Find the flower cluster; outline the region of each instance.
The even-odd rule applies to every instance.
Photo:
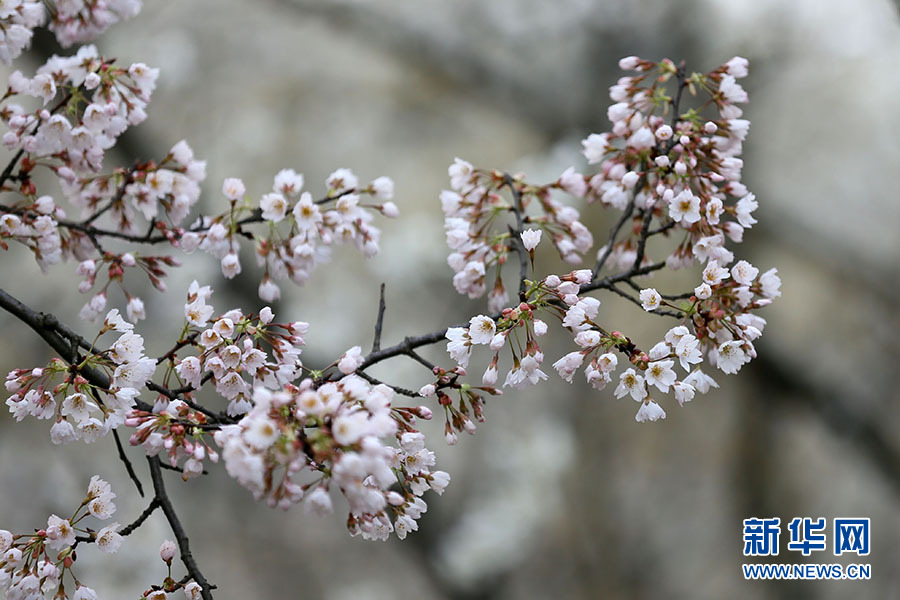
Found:
[[[41,419],[55,419],[49,433],[54,444],[64,444],[76,440],[92,443],[123,423],[146,381],[152,377],[156,367],[156,361],[144,355],[144,339],[133,331],[133,326],[122,318],[115,308],[107,316],[98,338],[109,330],[122,334],[107,351],[88,354],[80,364],[70,367],[59,359],[53,359],[45,368],[15,369],[7,375],[5,387],[12,394],[5,402],[18,422],[28,415]],[[89,381],[80,372],[85,369],[100,369],[110,375],[110,386],[107,390]],[[54,378],[63,377],[61,384],[53,385]]]
[[[58,40],[64,48],[76,43],[88,41],[97,37],[112,25],[118,22],[132,18],[140,12],[142,5],[142,0],[53,0],[54,9],[51,14],[50,30],[55,33]]]
[[[613,126],[610,132],[591,135],[582,142],[585,156],[590,164],[600,163],[601,171],[589,179],[589,199],[598,199],[602,204],[623,210],[635,207],[659,220],[664,228],[685,232],[684,238],[667,258],[667,267],[675,269],[689,266],[694,262],[715,259],[721,264],[729,264],[735,257],[725,246],[725,239],[740,243],[744,230],[757,222],[751,215],[759,204],[740,181],[743,162],[739,157],[749,127],[738,104],[748,102],[747,94],[736,80],[747,75],[747,60],[738,57],[707,74],[693,73],[688,77],[667,58],[659,63],[629,57],[619,62],[622,69],[636,71],[637,75],[622,78],[609,92],[614,102],[606,113]],[[640,220],[631,234],[611,247],[601,249],[623,268],[636,260],[638,239],[649,225],[649,216],[641,228]],[[680,103],[684,89],[703,91],[709,99],[702,107],[685,110]],[[674,100],[665,87],[674,80],[676,85]],[[717,112],[704,118],[703,107],[714,106]],[[667,112],[671,113],[668,122],[663,118]]]
[[[212,294],[210,286],[201,286],[195,281],[190,285],[184,310],[185,324],[173,350],[166,355],[164,382],[177,381],[177,392],[162,393],[158,395],[152,411],[135,409],[128,416],[125,424],[136,429],[130,439],[132,445],[142,445],[148,454],[154,456],[165,450],[171,466],[177,466],[182,459],[186,459],[182,467],[183,477],[189,479],[202,473],[204,459],[218,462],[218,454],[207,442],[205,435],[210,428],[208,412],[193,409],[192,405],[174,397],[180,395],[191,402],[206,383],[211,383],[218,395],[228,401],[226,412],[230,418],[247,413],[253,406],[253,387],[260,386],[276,390],[300,376],[302,365],[299,357],[309,325],[302,322],[283,324],[273,323],[274,315],[267,306],[257,315],[246,315],[236,308],[214,318],[214,309],[208,302]],[[196,349],[197,353],[178,359],[177,352],[184,347]]]
[[[535,229],[526,243],[537,243],[535,237],[544,230],[562,258],[570,264],[580,264],[582,257],[593,245],[593,235],[579,220],[579,213],[574,207],[564,205],[552,196],[553,189],[561,189],[577,197],[586,193],[567,184],[570,175],[566,173],[556,182],[541,186],[528,184],[519,177],[513,177],[499,172],[476,169],[469,163],[458,158],[449,169],[451,190],[444,190],[440,197],[445,218],[446,239],[451,252],[447,260],[455,274],[453,282],[457,291],[474,299],[482,296],[489,287],[488,270],[495,268],[494,282],[488,293],[488,309],[496,312],[508,304],[508,294],[502,280],[501,268],[506,261],[509,253],[523,243],[501,217],[512,214]],[[512,199],[507,201],[500,192],[505,187],[509,188]],[[528,208],[533,207],[534,214],[529,214]]]
[[[300,321],[287,324],[273,323],[274,315],[268,307],[262,309],[258,315],[246,315],[238,309],[233,309],[217,317],[213,317],[214,308],[207,303],[212,293],[210,286],[200,286],[195,280],[189,287],[187,301],[184,307],[185,325],[178,345],[188,342],[197,349],[198,354],[182,358],[173,368],[180,382],[191,390],[199,390],[206,380],[211,380],[217,393],[229,401],[227,412],[230,416],[245,414],[251,406],[250,393],[253,387],[261,385],[275,390],[296,378],[303,366],[299,358],[309,325]],[[271,358],[265,349],[266,345],[271,351]]]
[[[371,224],[372,214],[368,209],[376,210],[388,217],[397,217],[398,209],[390,199],[393,195],[393,181],[386,177],[379,177],[365,187],[360,186],[357,176],[347,169],[337,169],[326,180],[327,194],[317,201],[308,191],[303,191],[304,177],[291,169],[282,169],[274,178],[273,191],[262,196],[258,203],[252,203],[246,195],[246,187],[240,179],[230,178],[225,180],[222,191],[230,203],[230,211],[216,217],[202,217],[181,238],[181,246],[187,253],[199,248],[220,259],[222,272],[228,279],[237,276],[242,269],[239,257],[239,236],[244,233],[243,226],[262,221],[268,226],[265,232],[255,235],[257,262],[265,271],[258,290],[262,300],[270,302],[280,298],[280,289],[274,281],[288,279],[300,285],[306,282],[316,265],[328,259],[331,244],[352,242],[368,258],[378,253],[380,231]],[[363,196],[371,196],[376,203],[365,204]]]
[[[33,29],[43,24],[46,19],[46,15],[43,4],[40,0],[20,0],[3,2],[0,6],[0,29],[4,33],[0,42],[0,61],[8,65],[16,58],[29,46],[33,35]]]
[[[271,505],[286,507],[302,501],[307,511],[322,514],[333,511],[328,489],[333,486],[339,489],[349,503],[348,530],[365,538],[385,540],[392,531],[401,539],[418,528],[416,521],[428,507],[421,497],[430,488],[441,494],[449,481],[449,475],[441,471],[431,471],[436,456],[425,447],[425,437],[413,427],[417,418],[431,418],[431,412],[425,407],[402,408],[392,406],[393,390],[384,384],[372,385],[359,376],[351,374],[337,381],[314,386],[312,379],[305,379],[296,386],[289,385],[274,393],[258,386],[253,393],[254,408],[237,424],[222,427],[215,435],[229,474],[258,498],[267,497]],[[384,445],[383,438],[393,438],[397,446]]]
[[[9,76],[7,92],[4,99],[19,95],[41,99],[42,106],[30,112],[18,104],[9,103],[0,108],[0,119],[10,128],[2,137],[2,144],[9,149],[21,149],[32,159],[53,157],[59,161],[53,168],[62,180],[74,181],[76,173],[94,173],[100,170],[105,150],[113,146],[116,140],[129,126],[141,123],[146,117],[145,108],[155,87],[158,70],[136,62],[126,69],[100,57],[95,46],[82,46],[74,56],[62,57],[53,54],[31,80],[17,70]],[[59,95],[63,97],[54,107],[44,108]]]
[[[63,239],[58,229],[55,217],[62,214],[50,196],[43,196],[36,198],[27,198],[12,208],[12,212],[1,212],[0,217],[0,247],[8,249],[7,240],[14,241],[27,247],[34,255],[39,266],[45,272],[50,265],[59,263],[63,258]]]
[[[117,496],[110,489],[109,484],[95,475],[91,479],[86,495],[71,518],[65,519],[53,514],[48,519],[46,528],[40,529],[34,533],[15,535],[5,530],[0,530],[0,586],[8,599],[37,599],[52,594],[53,599],[96,600],[97,596],[94,590],[84,585],[77,579],[71,570],[78,556],[74,550],[78,542],[93,542],[102,553],[115,553],[124,539],[118,532],[119,523],[110,523],[97,531],[78,525],[89,516],[104,521],[110,519],[117,509],[112,500]],[[63,580],[66,574],[72,578],[75,588],[70,597]]]

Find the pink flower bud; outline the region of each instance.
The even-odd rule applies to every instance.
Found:
[[[168,564],[171,562],[174,557],[177,550],[177,546],[174,542],[169,540],[165,540],[161,545],[159,551],[161,559]]]

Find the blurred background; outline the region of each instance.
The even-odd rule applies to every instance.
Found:
[[[239,175],[256,198],[270,189],[273,174],[287,166],[303,173],[314,196],[331,170],[346,165],[367,181],[384,174],[394,178],[402,218],[383,224],[382,252],[370,261],[342,246],[305,288],[285,287],[275,315],[312,322],[305,364],[322,366],[353,344],[370,348],[380,282],[387,282],[384,345],[464,320],[485,309],[453,292],[437,197],[455,155],[482,167],[526,172],[536,183],[554,180],[568,165],[587,170],[578,141],[607,127],[608,91],[623,55],[687,60],[689,70],[708,71],[738,54],[750,59],[750,135],[745,145],[744,180],[760,201],[759,224],[747,232],[740,254],[764,270],[776,265],[783,280],[783,297],[760,313],[769,321],[756,358],[736,377],[717,376],[721,388],[680,408],[666,403],[667,420],[637,425],[634,403],[557,379],[489,402],[486,425],[449,448],[436,435],[430,446],[454,479],[443,497],[431,497],[419,531],[405,541],[374,545],[346,535],[340,510],[327,520],[268,509],[215,468],[209,476],[182,485],[176,473],[167,476],[199,563],[221,598],[425,599],[628,598],[900,598],[900,395],[897,391],[898,332],[900,111],[900,21],[897,6],[886,0],[643,0],[632,2],[569,0],[416,1],[284,0],[197,0],[147,3],[141,16],[110,29],[97,43],[103,54],[162,68],[147,123],[129,132],[105,166],[162,156],[182,137],[209,163],[203,209],[218,213],[222,178]],[[0,414],[0,527],[21,532],[42,526],[49,513],[67,514],[96,472],[119,492],[117,520],[128,523],[144,508],[117,459],[112,438],[87,446],[52,447],[46,422],[15,422]],[[742,576],[742,519],[767,516],[828,518],[829,547],[807,558],[787,550],[785,528],[778,563],[869,562],[873,579],[863,582],[746,582]],[[166,574],[156,548],[171,533],[158,513],[109,560],[90,548],[80,550],[78,575],[106,598],[134,598]],[[145,290],[150,354],[178,332],[170,314],[195,276],[214,286],[216,308],[259,309],[253,270],[227,283],[214,258],[196,255],[170,277],[168,296]],[[77,294],[73,265],[56,266],[43,278],[28,254],[12,247],[0,264],[4,290],[90,333],[75,315],[86,298]],[[42,365],[51,354],[24,326],[3,314],[0,356],[4,369]],[[871,517],[873,550],[865,560],[831,555],[830,522],[836,517]],[[603,296],[605,317],[643,344],[656,341],[661,326],[635,306]],[[372,375],[415,389],[427,382],[425,369],[399,358],[377,366]],[[598,206],[578,206],[600,245],[615,215]],[[41,36],[26,74],[58,49]],[[571,348],[559,335],[544,348],[548,365]],[[146,485],[150,484],[139,451],[129,450]],[[448,364],[441,345],[424,354]],[[538,256],[549,272],[556,264],[550,253]]]

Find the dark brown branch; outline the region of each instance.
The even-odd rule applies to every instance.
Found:
[[[163,479],[159,457],[147,457],[156,500],[163,511],[178,545],[182,562],[193,580],[201,586],[201,597],[205,600],[212,600],[211,586],[200,570],[191,552],[189,539],[168,496]]]

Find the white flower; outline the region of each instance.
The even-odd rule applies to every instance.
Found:
[[[390,177],[382,176],[372,181],[371,185],[375,197],[382,200],[389,200],[393,198],[394,192],[394,182]]]
[[[269,221],[276,222],[283,220],[286,214],[288,203],[282,194],[278,193],[268,193],[261,198],[259,206],[262,212],[262,218]]]
[[[370,428],[368,414],[366,411],[354,411],[356,412],[343,413],[334,419],[331,430],[335,441],[342,446],[350,445],[356,443],[363,437],[368,434]]]
[[[736,79],[746,77],[748,74],[749,61],[745,58],[739,56],[735,56],[725,64],[727,73]]]
[[[637,374],[633,368],[630,368],[620,375],[620,382],[614,393],[617,399],[630,394],[635,401],[642,401],[647,395],[647,391],[645,387],[643,377]]]
[[[681,382],[676,382],[673,386],[674,395],[680,406],[681,405],[692,400],[695,394],[695,390],[693,386],[687,383]]]
[[[97,596],[95,591],[91,588],[79,584],[73,596],[73,600],[97,600]]]
[[[719,284],[724,279],[728,278],[729,274],[728,270],[722,267],[719,267],[718,261],[714,260],[710,260],[703,271],[703,282],[711,286]]]
[[[706,283],[702,283],[694,289],[694,293],[697,298],[701,300],[708,299],[712,295],[712,291],[710,286]]]
[[[752,212],[758,208],[758,204],[755,200],[755,194],[749,193],[740,199],[736,205],[736,213],[739,224],[745,228],[751,228],[753,224],[757,223],[756,219],[752,217]]]
[[[96,535],[96,543],[99,550],[105,553],[116,553],[124,538],[115,530],[119,527],[119,523],[113,523],[101,529]]]
[[[741,342],[735,341],[729,341],[721,344],[717,350],[717,366],[724,372],[728,374],[733,374],[738,372],[742,366],[749,360],[741,346]]]
[[[321,516],[328,516],[333,510],[332,502],[327,490],[320,486],[318,486],[304,497],[304,508],[306,513],[312,513]]]
[[[221,260],[221,268],[224,276],[228,279],[232,279],[241,272],[241,267],[239,259],[236,253],[232,251],[226,254]]]
[[[636,184],[640,177],[637,172],[633,171],[629,171],[622,176],[621,181],[622,185],[629,189],[633,188]]]
[[[399,210],[397,206],[394,202],[388,202],[381,204],[379,209],[382,214],[386,217],[391,218],[397,218],[399,215]]]
[[[608,373],[614,370],[617,366],[617,362],[618,360],[616,355],[611,353],[605,353],[597,358],[597,362],[598,366],[603,373]]]
[[[670,386],[674,384],[677,378],[675,372],[671,369],[675,362],[669,359],[651,362],[645,372],[645,379],[648,385],[654,385],[662,392],[667,393]]]
[[[579,331],[575,336],[574,340],[577,345],[582,348],[590,348],[600,344],[602,337],[598,331],[594,330]]]
[[[585,356],[581,351],[574,351],[562,357],[552,365],[563,379],[572,384],[572,379],[574,374],[582,364]]]
[[[92,516],[102,520],[107,519],[113,515],[116,509],[116,507],[112,500],[115,495],[110,493],[111,494],[104,494],[91,500],[88,504],[88,510]]]
[[[258,294],[261,299],[267,302],[272,302],[280,298],[280,287],[269,277],[264,277],[261,281],[258,288]]]
[[[67,519],[63,519],[54,514],[48,518],[47,536],[49,540],[48,545],[55,550],[60,550],[75,543],[76,533]],[[1,549],[3,544],[0,544]]]
[[[762,295],[768,298],[773,298],[781,296],[781,281],[777,274],[777,268],[772,268],[764,273],[759,279],[762,289]]]
[[[453,164],[448,168],[448,174],[450,178],[451,187],[456,191],[465,192],[471,187],[471,180],[474,173],[474,168],[472,164],[462,159],[456,157]]]
[[[184,594],[188,600],[201,600],[202,596],[202,589],[200,585],[192,581],[183,587]]]
[[[540,241],[541,240],[542,230],[538,229],[538,230],[529,229],[522,232],[521,235],[522,243],[526,250],[533,251]]]
[[[120,364],[134,361],[138,359],[142,356],[144,348],[144,342],[142,336],[130,331],[125,333],[114,343],[109,352],[110,356],[115,363]]]
[[[136,296],[130,297],[126,308],[129,319],[135,322],[146,318],[145,307],[142,299]]]
[[[699,340],[692,335],[688,334],[683,336],[675,345],[675,353],[679,360],[681,365],[686,371],[690,371],[690,365],[702,362],[702,355],[699,348]]]
[[[454,327],[456,328],[448,328],[445,336],[449,341],[447,345],[447,350],[451,358],[457,362],[463,369],[467,366],[471,351],[471,342],[468,332],[465,328]]]
[[[99,410],[97,405],[89,400],[83,393],[73,393],[65,398],[62,404],[61,413],[64,416],[70,416],[79,424],[87,421],[90,417],[90,412]]]
[[[583,153],[589,164],[596,164],[602,162],[606,152],[606,148],[608,144],[608,134],[601,134],[591,133],[586,139],[582,140]]]
[[[288,197],[294,198],[300,193],[304,184],[304,175],[296,173],[294,169],[283,169],[274,176],[273,189],[274,191]]]
[[[734,265],[731,270],[732,279],[743,285],[748,286],[752,284],[760,270],[745,260],[741,260]]]
[[[256,450],[262,451],[270,447],[280,436],[281,432],[276,422],[263,415],[257,415],[253,417],[247,417],[242,420],[243,432],[243,437],[247,444]]]
[[[635,417],[636,422],[640,422],[655,421],[659,419],[666,419],[666,412],[656,403],[651,400],[642,404]]]
[[[689,190],[685,189],[669,201],[669,216],[676,222],[688,225],[692,224],[700,220],[700,199]]]
[[[418,392],[419,395],[423,397],[429,397],[435,394],[436,390],[434,384],[427,384],[422,386]]]
[[[326,180],[326,185],[332,190],[339,193],[344,191],[348,191],[358,187],[358,179],[354,173],[350,170],[345,168],[339,168],[330,174]]]
[[[314,202],[312,196],[307,192],[303,192],[299,200],[293,209],[292,213],[299,229],[302,231],[307,231],[314,230],[318,224],[324,220],[318,206]]]
[[[362,355],[362,350],[360,346],[354,346],[343,354],[339,360],[337,365],[339,370],[346,375],[354,372],[362,365],[364,358]]]
[[[222,192],[229,200],[236,201],[242,199],[247,189],[241,179],[235,178],[226,178],[223,183]]]
[[[202,327],[206,325],[214,310],[212,306],[207,305],[205,301],[201,296],[194,301],[185,305],[185,319],[192,325]]]
[[[659,140],[668,140],[673,136],[673,132],[672,128],[668,125],[661,125],[655,132],[655,137]]]
[[[653,311],[660,307],[662,299],[655,288],[648,288],[640,291],[640,300],[645,311]]]
[[[495,334],[496,328],[495,322],[489,317],[484,315],[478,315],[470,319],[470,326],[468,332],[472,344],[490,344]]]
[[[492,362],[489,366],[485,371],[482,378],[482,384],[486,386],[493,386],[496,384],[498,376],[498,369],[496,364]]]
[[[559,181],[560,187],[570,194],[577,197],[583,197],[587,191],[588,188],[583,175],[575,171],[574,167],[570,167],[561,174]]]
[[[707,393],[711,387],[718,388],[719,386],[716,381],[709,376],[705,374],[699,367],[686,377],[683,381],[683,383],[692,385],[696,390],[703,394]]]
[[[66,420],[57,421],[51,428],[50,431],[51,442],[56,445],[66,444],[76,440],[77,436],[73,425]]]
[[[631,135],[626,142],[628,146],[639,150],[652,148],[656,142],[653,132],[647,127],[641,127]]]

